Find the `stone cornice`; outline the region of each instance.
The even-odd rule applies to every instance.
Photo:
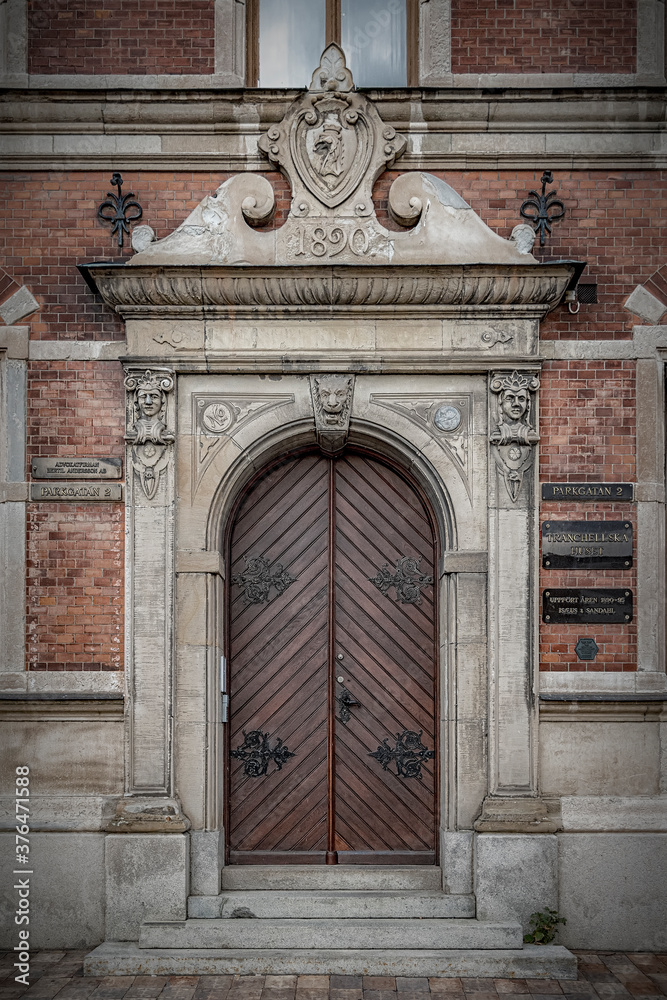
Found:
[[[238,313],[240,308],[255,313],[259,308],[283,316],[287,311],[312,316],[314,310],[339,316],[342,309],[362,308],[366,316],[394,311],[396,307],[407,307],[414,312],[425,307],[457,307],[459,315],[486,315],[491,307],[512,306],[514,316],[525,306],[532,316],[542,316],[558,304],[576,269],[572,262],[554,264],[414,266],[369,266],[238,267],[136,266],[98,264],[81,266],[82,273],[106,303],[124,316],[152,316],[165,311],[176,315],[182,308],[192,317],[194,308],[200,317]]]
[[[498,77],[488,90],[478,86],[369,92],[383,121],[406,135],[407,149],[397,161],[398,170],[483,168],[497,165],[526,169],[542,169],[546,156],[552,169],[604,167],[659,167],[667,165],[667,143],[664,139],[667,91],[664,86],[523,86]],[[32,169],[210,169],[230,171],[267,170],[271,166],[256,146],[261,135],[283,116],[297,92],[249,90],[207,89],[141,89],[117,85],[107,88],[88,77],[91,89],[63,88],[67,78],[53,77],[48,86],[5,88],[0,95],[0,147],[6,169]]]

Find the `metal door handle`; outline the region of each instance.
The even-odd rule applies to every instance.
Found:
[[[343,686],[340,694],[337,698],[340,707],[338,719],[345,724],[349,721],[351,717],[350,708],[354,706],[359,706],[361,703],[354,699],[345,686]]]

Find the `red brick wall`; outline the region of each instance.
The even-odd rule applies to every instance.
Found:
[[[551,0],[544,2],[527,0],[451,0],[451,40],[452,72],[457,73],[636,73],[636,0]]]
[[[132,253],[129,240],[120,252],[109,228],[98,221],[95,211],[109,189],[109,172],[73,172],[0,175],[0,251],[9,277],[28,286],[43,307],[31,322],[32,336],[44,339],[123,339],[122,320],[93,296],[75,267],[80,262],[128,257]],[[566,216],[555,224],[543,250],[536,246],[534,253],[541,260],[570,258],[588,261],[584,279],[598,282],[598,304],[582,306],[575,317],[562,305],[542,323],[542,338],[577,338],[626,339],[631,337],[633,318],[621,307],[635,285],[645,282],[664,262],[664,231],[667,203],[663,195],[667,171],[627,171],[556,171],[554,186],[566,207]],[[228,175],[214,172],[136,172],[126,172],[124,191],[134,191],[145,211],[142,221],[151,225],[160,239],[172,231],[206,195],[213,193]],[[459,193],[492,229],[506,238],[520,221],[519,208],[531,189],[539,189],[541,171],[436,171]],[[281,224],[289,208],[289,192],[286,180],[274,172],[266,172],[276,189],[277,213],[269,229]],[[387,216],[387,191],[397,172],[387,172],[378,181],[375,192],[380,220],[394,228]]]
[[[123,668],[123,607],[124,511],[122,503],[57,504],[49,503],[28,503],[27,622],[27,653],[29,670],[117,670]],[[33,456],[79,456],[122,457],[124,453],[124,395],[121,364],[114,362],[34,362],[29,362],[28,405],[28,468]]]
[[[561,361],[544,363],[540,396],[540,481],[634,482],[636,478],[635,455],[635,363],[630,361]],[[637,664],[635,624],[606,624],[598,626],[540,624],[540,669],[550,671],[635,671]],[[565,587],[626,587],[636,592],[636,568],[624,570],[590,570],[540,569],[540,599],[543,589]],[[622,520],[632,524],[636,537],[636,506],[631,503],[610,503],[541,502],[540,520]],[[573,649],[579,636],[593,636],[600,650],[595,661],[579,661]]]
[[[31,0],[28,4],[28,50],[29,72],[37,74],[70,73],[99,74],[209,74],[214,72],[214,0],[71,0]]]

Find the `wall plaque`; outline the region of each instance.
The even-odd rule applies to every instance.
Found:
[[[544,589],[543,596],[542,621],[547,623],[576,624],[627,623],[632,621],[632,591],[624,588],[614,589],[581,588],[579,589]]]
[[[633,530],[630,521],[547,521],[542,524],[542,565],[546,568],[583,568],[626,569],[632,567],[633,541]]]
[[[634,501],[634,483],[580,483],[574,482],[572,483],[542,483],[542,501],[570,500],[583,501],[601,501],[605,500],[626,501]]]
[[[31,483],[31,501],[40,501],[73,502],[110,501],[122,501],[122,483],[96,483],[50,482],[48,483]]]
[[[55,457],[41,457],[32,459],[32,477],[39,479],[120,479],[122,474],[122,462],[121,458],[67,457]]]

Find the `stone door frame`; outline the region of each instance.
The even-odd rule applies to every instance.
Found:
[[[128,635],[127,789],[122,808],[132,808],[140,821],[146,800],[172,814],[151,832],[178,832],[191,825],[190,893],[217,894],[223,858],[220,663],[223,648],[225,567],[222,549],[223,528],[239,492],[259,468],[282,453],[318,443],[308,375],[201,374],[181,369],[164,395],[164,424],[175,434],[154,497],[147,496],[137,464],[137,448],[128,441],[127,631]],[[416,479],[432,503],[443,545],[439,572],[440,629],[441,863],[456,877],[471,871],[472,829],[485,801],[537,802],[534,709],[536,606],[536,485],[528,468],[517,501],[510,497],[488,433],[497,421],[496,398],[491,384],[498,371],[476,373],[356,375],[348,441],[394,461]],[[423,415],[431,404],[456,402],[468,410],[465,443],[459,442],[459,454]],[[201,413],[218,401],[234,415],[229,433],[206,432]],[[133,426],[132,391],[128,390],[128,426]],[[524,555],[517,584],[517,545]],[[144,366],[128,366],[129,376]]]

